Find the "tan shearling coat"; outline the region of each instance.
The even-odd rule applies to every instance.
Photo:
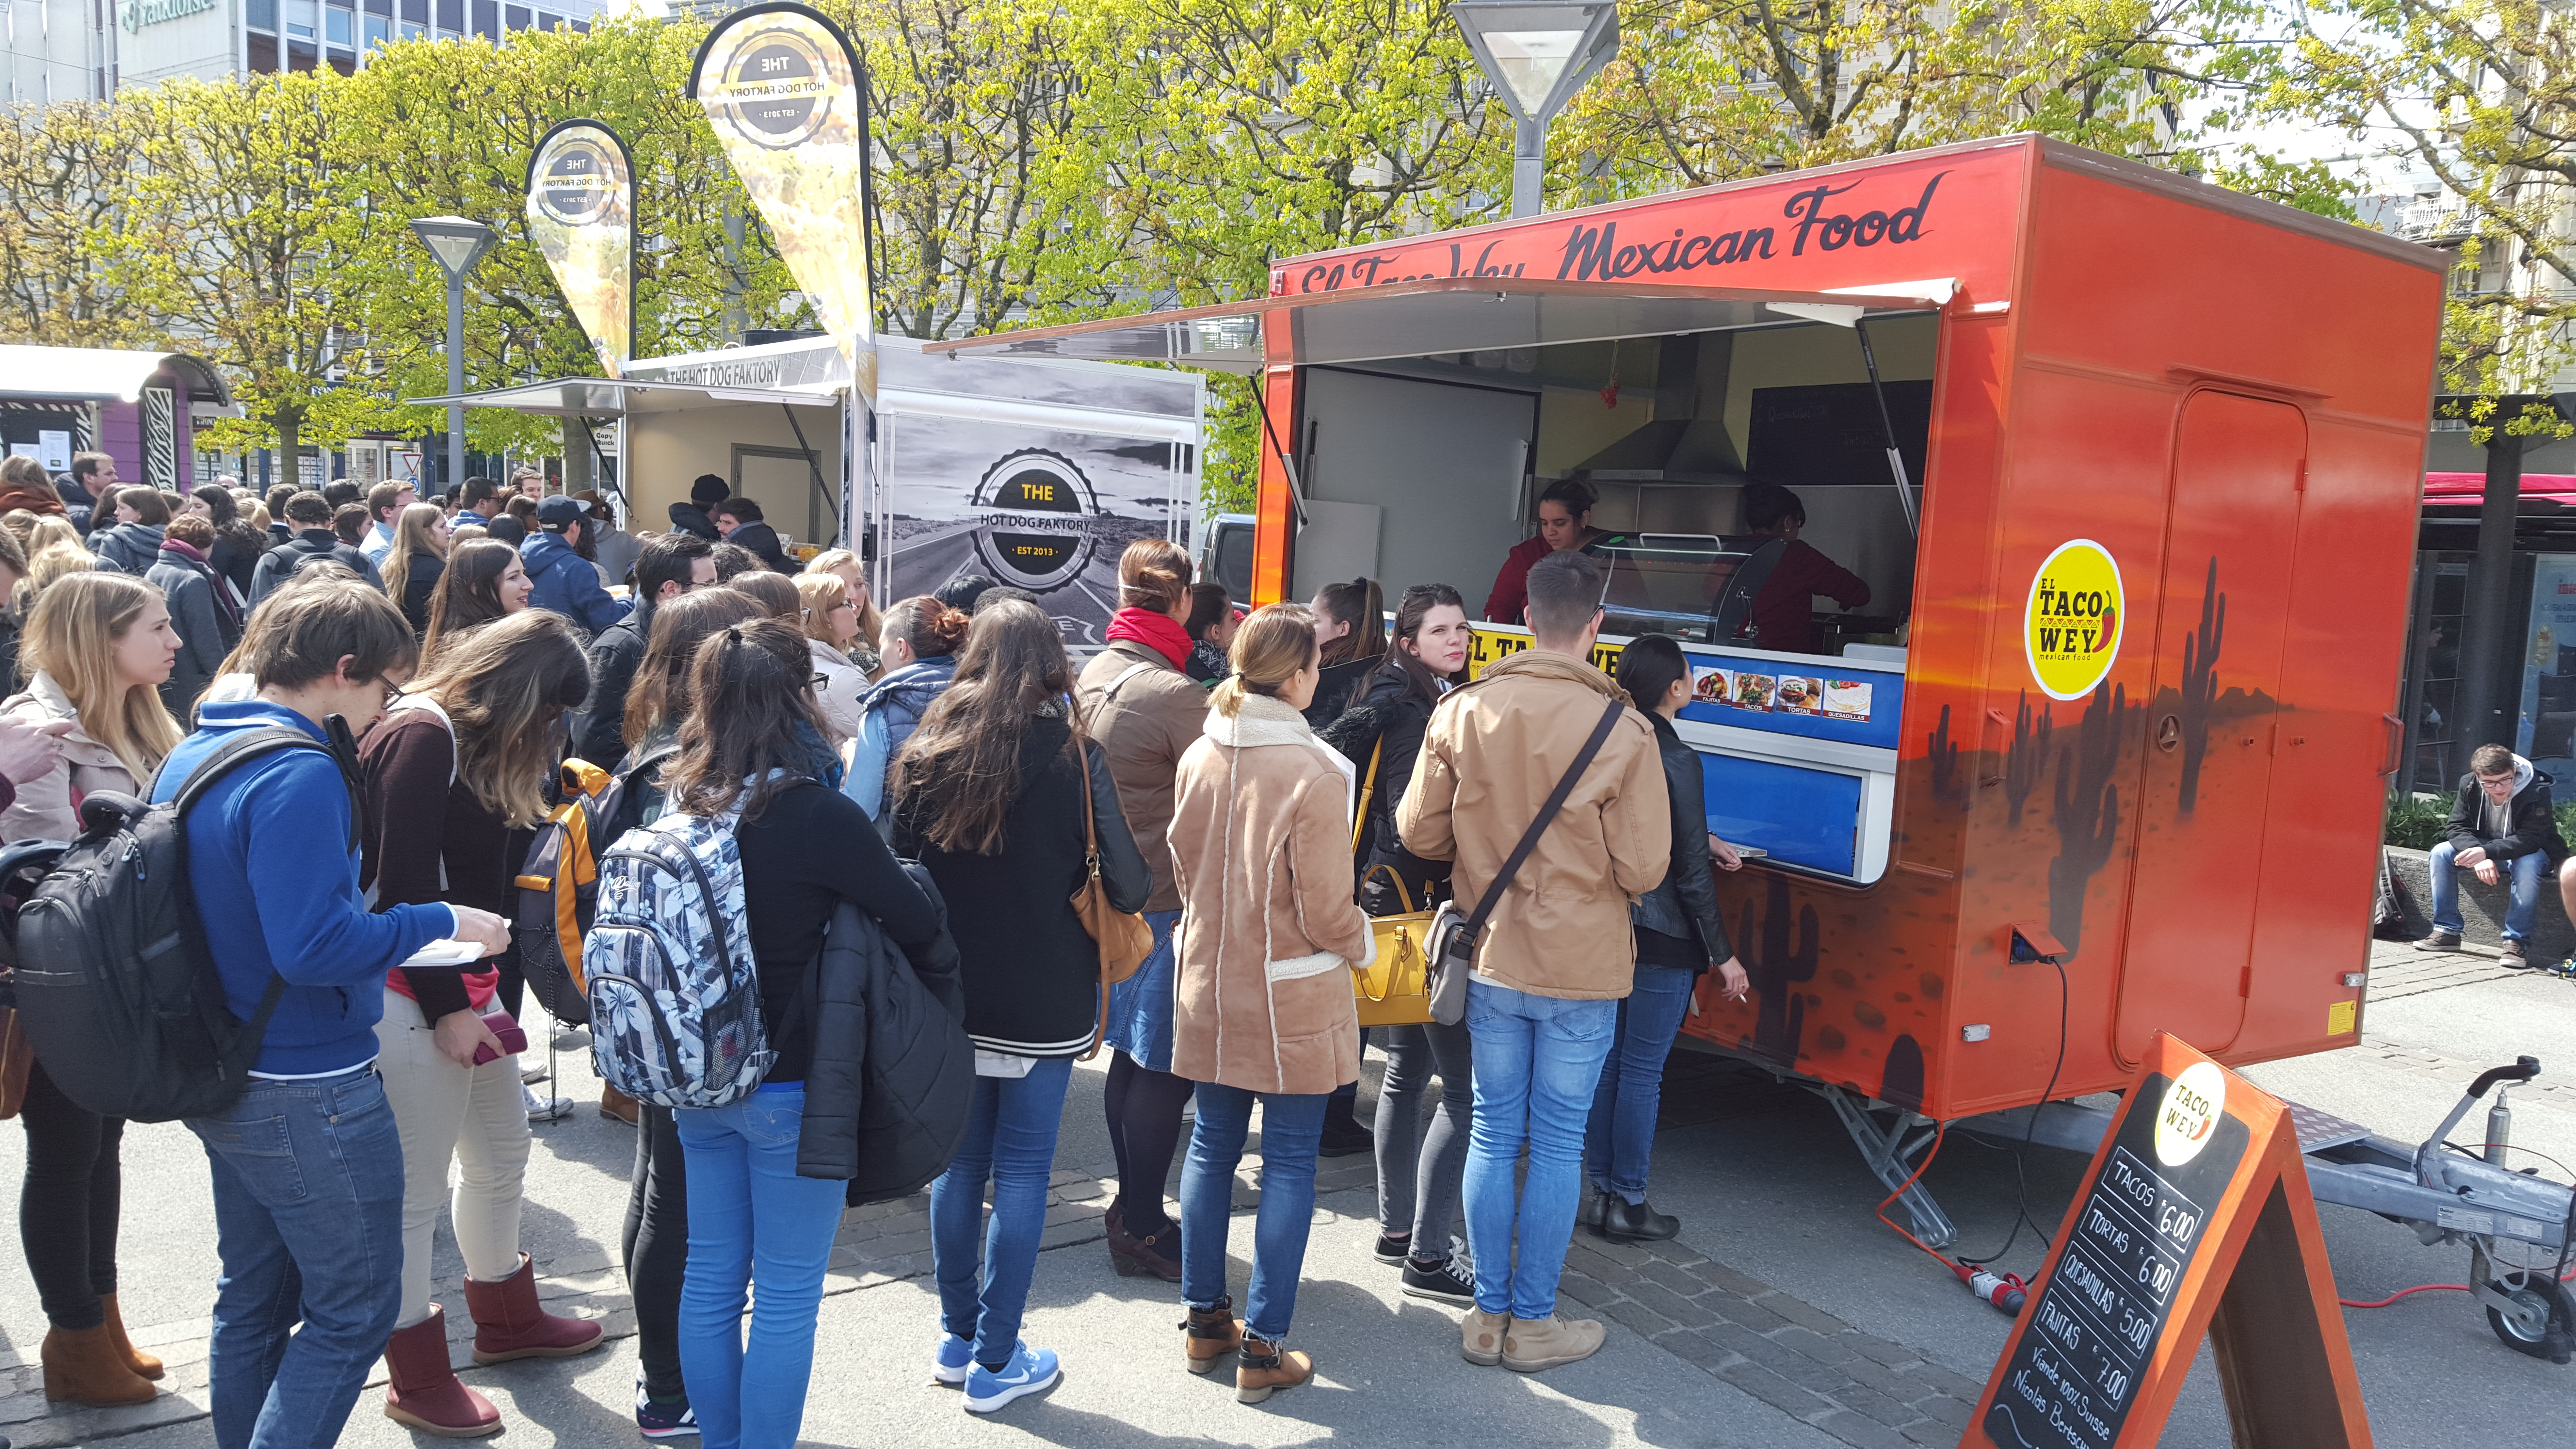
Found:
[[[1634,986],[1633,902],[1661,882],[1671,863],[1671,806],[1655,734],[1643,715],[1630,708],[1622,716],[1488,919],[1476,950],[1476,972],[1498,984],[1533,995],[1567,999],[1624,998]],[[1512,655],[1445,696],[1432,713],[1411,782],[1395,814],[1404,847],[1426,859],[1451,860],[1458,908],[1472,910],[1612,701],[1627,698],[1605,674],[1570,655],[1532,649]]]
[[[1201,737],[1181,758],[1169,839],[1183,913],[1179,927],[1172,1072],[1191,1080],[1279,1094],[1323,1094],[1358,1078],[1359,1064],[1352,964],[1366,964],[1374,949],[1371,929],[1352,894],[1351,805],[1354,766],[1315,737],[1299,714],[1279,701],[1247,694],[1235,718],[1208,712]]]
[[[59,761],[45,775],[17,786],[15,802],[0,816],[0,841],[43,839],[68,841],[80,834],[79,804],[88,794],[104,790],[142,797],[149,782],[138,781],[114,752],[91,739],[79,725],[76,711],[56,680],[39,670],[24,691],[0,702],[0,715],[38,724],[64,719],[74,720],[74,730],[62,737]]]

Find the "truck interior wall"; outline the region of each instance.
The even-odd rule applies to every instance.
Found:
[[[782,408],[762,403],[630,416],[625,425],[624,474],[639,529],[667,528],[669,506],[688,500],[693,480],[706,473],[747,483],[778,531],[808,542],[812,472],[794,456],[800,444]],[[839,424],[833,407],[799,408],[805,444],[817,452],[826,486],[836,486],[839,475]],[[737,445],[763,450],[737,458]],[[827,535],[832,515],[827,507],[823,512]]]
[[[1311,440],[1305,464],[1310,499],[1346,506],[1300,537],[1294,559],[1292,597],[1305,600],[1324,584],[1364,576],[1383,580],[1390,596],[1411,583],[1446,582],[1466,596],[1471,614],[1478,614],[1502,557],[1526,535],[1521,520],[1521,468],[1537,427],[1536,397],[1531,393],[1457,385],[1328,368],[1307,368],[1304,376],[1303,429]],[[1366,538],[1367,509],[1376,509],[1374,546]]]

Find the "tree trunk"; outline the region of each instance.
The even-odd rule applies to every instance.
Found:
[[[292,484],[300,489],[303,485],[300,464],[300,434],[301,410],[281,409],[275,414],[274,425],[278,435],[283,464],[283,475],[278,481]]]

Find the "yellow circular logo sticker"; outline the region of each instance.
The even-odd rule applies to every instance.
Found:
[[[2026,652],[2033,675],[2045,693],[2057,700],[2075,700],[2089,695],[2109,673],[2126,627],[2126,610],[2118,566],[2106,549],[2091,540],[2077,539],[2057,547],[2040,566],[2030,592],[2025,621]]]

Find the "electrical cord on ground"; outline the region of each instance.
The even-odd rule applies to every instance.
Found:
[[[2369,1301],[2338,1299],[2340,1306],[2356,1309],[2377,1309],[2387,1307],[2413,1294],[2436,1291],[2472,1291],[2470,1285],[2462,1283],[2427,1283],[2408,1288],[2381,1300]],[[2562,1271],[2557,1272],[2557,1282],[2567,1282],[2576,1278],[2576,1270],[2564,1270],[2562,1261]]]
[[[2041,1240],[2044,1251],[2051,1238],[2030,1215],[2026,1176],[2026,1154],[2033,1141],[2039,1114],[2054,1097],[2054,1089],[2062,1073],[2067,1044],[2070,985],[2064,966],[2053,955],[2046,958],[2060,977],[2060,1030],[2055,1064],[2039,1101],[2034,1104],[2021,1143],[2013,1149],[2017,1192],[2017,1214],[2004,1244],[1992,1254],[1982,1257],[1961,1256],[1956,1261],[1970,1267],[1979,1267],[1996,1262],[2010,1252],[2024,1226],[2028,1226]]]

